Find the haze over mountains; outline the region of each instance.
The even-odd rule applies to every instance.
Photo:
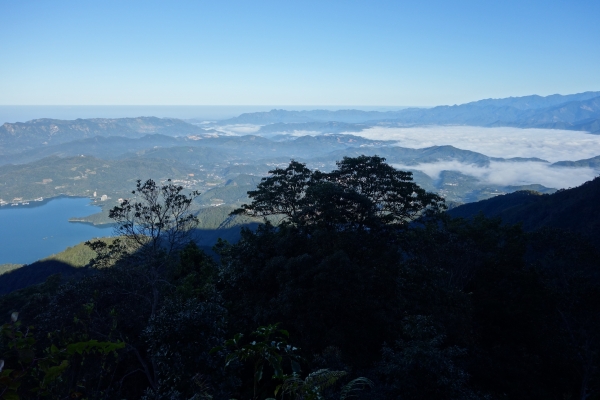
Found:
[[[78,119],[74,120],[37,119],[28,122],[6,123],[0,127],[0,198],[3,204],[41,197],[53,197],[62,194],[93,197],[94,191],[114,199],[100,205],[111,207],[117,198],[126,196],[136,179],[176,179],[188,188],[203,191],[198,206],[237,206],[247,200],[245,192],[254,188],[258,179],[275,167],[285,165],[293,158],[311,167],[330,171],[343,156],[380,155],[396,167],[413,171],[417,183],[444,196],[451,204],[471,202],[522,189],[530,189],[548,193],[558,188],[578,185],[596,176],[600,168],[600,136],[589,133],[600,133],[595,127],[600,119],[600,92],[587,92],[573,95],[533,96],[483,100],[460,105],[429,108],[410,108],[396,111],[332,110],[293,111],[279,110],[243,114],[234,118],[210,122],[151,117]]]
[[[142,118],[130,118],[108,119],[104,118],[90,119],[79,119],[72,121],[49,119],[38,119],[23,123],[5,123],[0,128],[0,154],[9,154],[42,146],[47,146],[100,136],[118,136],[130,138],[138,138],[150,134],[159,134],[171,136],[182,136],[203,133],[206,131],[180,120],[167,118],[161,119],[154,117],[146,117]]]
[[[265,125],[260,128],[260,133],[271,133],[301,131],[314,131],[324,133],[357,132],[378,124],[395,126],[412,125],[442,125],[503,126],[526,128],[542,128],[579,130],[600,134],[600,92],[586,92],[581,94],[565,95],[512,97],[504,99],[487,99],[459,105],[428,108],[411,108],[395,111],[329,110],[291,111],[274,109],[268,112],[246,113],[234,118],[219,121],[216,125],[241,124]],[[0,128],[0,155],[17,151],[25,145],[32,147],[42,144],[50,145],[97,136],[119,136],[136,138],[149,134],[162,134],[171,136],[202,135],[213,131],[175,119],[146,117],[112,119],[102,118],[68,121],[48,119],[38,119],[23,123],[5,123]]]
[[[428,108],[410,108],[402,110],[386,112],[350,110],[329,111],[325,110],[299,111],[273,110],[268,112],[242,114],[238,117],[223,121],[232,124],[254,124],[261,125],[279,123],[296,124],[305,123],[305,128],[296,130],[309,130],[309,123],[331,121],[350,123],[383,123],[398,125],[453,124],[480,126],[508,126],[524,128],[544,128],[582,130],[600,134],[600,92],[586,92],[581,94],[565,95],[512,97],[504,99],[487,99],[459,105]]]

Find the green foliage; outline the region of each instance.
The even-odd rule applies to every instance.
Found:
[[[379,364],[378,371],[383,384],[383,390],[387,398],[405,397],[412,399],[474,399],[478,398],[467,385],[468,375],[460,366],[459,362],[466,354],[466,350],[445,344],[446,338],[432,322],[430,317],[418,316],[407,317],[403,320],[401,336],[392,347],[385,345],[382,352],[382,359]]]
[[[325,176],[326,180],[351,190],[367,198],[376,206],[374,211],[377,217],[382,223],[402,225],[419,217],[425,213],[436,212],[445,209],[442,198],[432,193],[428,193],[412,181],[412,172],[400,171],[385,163],[385,158],[374,156],[360,156],[355,158],[346,157],[340,162],[336,162],[338,169]]]
[[[296,161],[263,181],[253,196],[254,202],[238,212],[284,219],[278,226],[267,220],[255,230],[242,229],[240,242],[219,241],[215,247],[220,266],[185,235],[187,223],[193,224],[191,198],[175,185],[165,192],[151,181],[138,182],[137,197],[114,211],[125,235],[95,246],[110,268],[96,268],[80,279],[64,282],[56,275],[43,284],[0,297],[0,312],[19,311],[36,329],[11,322],[2,332],[13,332],[0,343],[4,394],[17,393],[22,399],[35,399],[43,391],[49,397],[171,399],[373,399],[537,399],[596,398],[600,392],[599,345],[599,251],[578,235],[551,228],[526,234],[522,229],[482,215],[458,220],[436,212],[444,208],[437,198],[414,186],[409,174],[394,170],[378,157],[344,159],[331,173],[314,172]],[[199,215],[214,226],[228,211],[216,207]],[[183,228],[178,240],[170,242],[166,231]],[[183,211],[162,220],[166,209]],[[255,326],[261,326],[250,335],[239,334]]]
[[[395,287],[394,270],[398,269],[396,252],[380,239],[363,232],[348,234],[319,233],[308,237],[293,227],[282,227],[276,229],[268,224],[259,228],[256,232],[244,231],[240,242],[231,246],[224,245],[219,249],[223,266],[220,283],[224,297],[236,317],[233,323],[240,329],[247,324],[259,324],[274,320],[281,320],[284,325],[289,327],[302,348],[311,348],[318,352],[330,345],[335,345],[359,358],[366,357],[380,347],[379,339],[384,331],[393,330],[393,326],[387,326],[381,316],[395,307]]]
[[[13,270],[19,268],[23,266],[23,264],[14,264],[8,263],[10,264],[0,264],[0,275]]]
[[[117,237],[110,240],[102,239],[98,239],[91,241],[87,241],[84,243],[94,255],[89,261],[89,265],[95,268],[106,268],[114,265],[117,260],[127,255],[127,247],[122,243],[122,238]]]
[[[37,315],[56,293],[59,289],[61,284],[61,276],[57,273],[47,278],[45,282],[37,285],[32,285],[5,295],[0,296],[0,315],[4,316],[8,316],[15,312],[20,312],[21,315],[31,317]]]
[[[278,324],[273,325],[263,326],[256,329],[251,335],[257,339],[242,345],[243,334],[239,333],[232,338],[224,342],[223,346],[213,348],[210,353],[215,353],[229,348],[230,352],[226,358],[226,367],[235,361],[252,363],[253,367],[253,399],[258,399],[260,394],[266,390],[258,386],[262,383],[265,367],[268,365],[273,372],[271,379],[278,381],[284,381],[289,375],[284,372],[284,361],[289,361],[291,369],[296,374],[300,373],[300,357],[296,354],[297,348],[290,345],[286,342],[289,337],[288,331],[278,328]]]
[[[100,342],[96,340],[90,340],[67,344],[65,347],[59,348],[53,344],[40,355],[36,349],[36,340],[33,333],[33,326],[23,327],[18,318],[20,313],[14,312],[11,317],[11,322],[3,325],[0,329],[4,349],[0,363],[0,399],[19,399],[34,393],[38,396],[51,396],[56,393],[56,386],[63,386],[60,382],[56,383],[67,370],[77,368],[78,364],[84,365],[85,355],[98,355],[104,358],[110,355],[116,355],[117,351],[125,347],[124,342]],[[67,386],[60,389],[63,393],[68,392],[71,397],[81,397],[77,387],[81,384],[72,385],[67,383]]]
[[[181,250],[179,257],[179,262],[174,264],[169,273],[169,281],[173,283],[176,287],[176,293],[184,298],[188,298],[207,299],[214,294],[214,285],[218,270],[214,260],[201,250],[198,247],[192,240]]]
[[[303,400],[320,400],[325,399],[323,392],[332,387],[342,378],[348,375],[346,371],[332,371],[325,369],[321,369],[311,373],[303,380],[296,374],[286,380],[281,387],[281,395],[283,400],[287,395],[290,399]],[[373,382],[367,378],[359,377],[342,386],[339,399],[344,400],[354,397],[361,391],[368,387],[373,387]]]
[[[343,400],[358,396],[357,392],[365,390],[368,386],[369,388],[373,387],[373,382],[369,379],[362,377],[354,379],[342,387],[340,395],[340,400]]]
[[[80,243],[72,247],[69,247],[61,252],[42,260],[42,261],[49,260],[53,260],[65,263],[75,267],[83,267],[89,265],[90,261],[97,255],[95,251],[84,243]],[[109,246],[114,242],[115,238],[102,238],[97,240]]]
[[[223,358],[209,355],[209,350],[223,342],[227,312],[218,302],[178,296],[165,300],[158,313],[152,318],[144,329],[142,335],[148,354],[151,358],[157,383],[145,391],[144,399],[169,398],[169,394],[176,398],[213,398],[208,396],[221,395],[228,385],[234,384],[234,376],[223,368]],[[176,391],[179,397],[173,396]]]
[[[321,369],[307,375],[307,376],[303,381],[297,373],[285,380],[280,389],[282,398],[288,396],[292,399],[315,400],[319,400],[323,398],[322,393],[325,390],[335,385],[339,379],[347,375],[347,372],[343,371],[330,371],[326,369]]]
[[[125,350],[117,361],[118,372],[111,385],[106,391],[106,398],[164,398],[172,395],[176,398],[187,398],[204,393],[221,396],[237,384],[236,376],[228,376],[223,372],[222,359],[208,356],[209,350],[223,341],[227,312],[222,306],[212,284],[216,271],[215,263],[193,244],[188,244],[175,259],[165,265],[164,273],[153,282],[146,274],[151,266],[117,262],[110,268],[100,269],[94,274],[82,280],[63,285],[38,317],[40,328],[47,332],[57,331],[68,332],[70,337],[82,337],[102,341],[106,338],[117,338],[127,343]],[[100,385],[100,370],[89,369],[97,375],[86,377],[90,385]]]

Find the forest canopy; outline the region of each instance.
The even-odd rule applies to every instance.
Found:
[[[211,256],[199,248],[188,235],[195,222],[187,207],[197,193],[185,193],[181,186],[139,181],[135,191],[138,195],[110,212],[125,237],[129,236],[138,246],[97,247],[99,261],[82,277],[64,282],[56,275],[43,284],[0,297],[0,310],[6,317],[0,341],[0,399],[74,398],[97,399],[376,399],[593,399],[599,397],[600,301],[597,248],[575,234],[547,227],[526,234],[520,227],[480,216],[468,219],[452,218],[445,213],[443,199],[413,184],[410,173],[396,170],[379,157],[344,158],[332,172],[312,171],[296,161],[274,170],[249,195],[252,201],[235,212],[269,218],[255,230],[243,228],[238,243],[217,242]]]
[[[426,192],[412,181],[412,173],[398,170],[385,163],[385,158],[374,156],[360,156],[355,158],[345,157],[337,163],[337,169],[329,173],[318,171],[312,171],[303,164],[292,160],[286,169],[279,168],[269,171],[270,176],[262,179],[256,190],[247,192],[253,203],[243,205],[233,213],[244,213],[253,216],[283,215],[286,221],[298,226],[318,225],[340,230],[355,228],[373,228],[384,225],[404,225],[422,216],[444,210],[445,206],[442,198],[435,194]]]

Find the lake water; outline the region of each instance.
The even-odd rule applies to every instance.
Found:
[[[38,203],[31,202],[29,206],[0,206],[0,264],[9,263],[28,264],[62,251],[68,247],[96,237],[111,236],[113,231],[111,226],[99,227],[83,223],[76,223],[68,222],[69,218],[86,216],[100,211],[100,207],[91,205],[88,198],[61,197]]]

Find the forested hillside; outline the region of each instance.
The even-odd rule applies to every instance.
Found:
[[[597,178],[578,187],[566,190],[562,190],[550,195],[542,195],[536,192],[528,191],[520,191],[465,205],[452,209],[449,213],[455,217],[472,217],[481,212],[487,217],[500,217],[505,223],[512,224],[520,223],[525,231],[533,231],[545,227],[557,228],[581,234],[596,245],[600,247],[600,214],[597,209],[600,202],[600,178]]]
[[[547,227],[566,216],[581,222],[594,220],[598,180],[551,195],[516,194],[503,199],[514,199],[511,207],[540,211],[531,215],[527,228],[477,214],[466,219],[448,216],[443,198],[416,185],[411,173],[395,169],[378,156],[344,157],[331,171],[312,170],[298,160],[273,170],[247,193],[246,202],[225,218],[269,219],[253,229],[243,229],[239,242],[218,241],[210,257],[193,240],[193,229],[202,217],[190,212],[199,195],[171,182],[138,181],[133,197],[109,211],[119,233],[118,241],[88,243],[96,255],[84,275],[70,280],[52,276],[47,281],[0,297],[0,313],[6,321],[0,346],[0,398],[174,399],[592,399],[600,397],[600,281],[598,248],[581,236],[558,228],[572,228],[575,223]],[[237,186],[257,183],[247,178],[236,181]]]

